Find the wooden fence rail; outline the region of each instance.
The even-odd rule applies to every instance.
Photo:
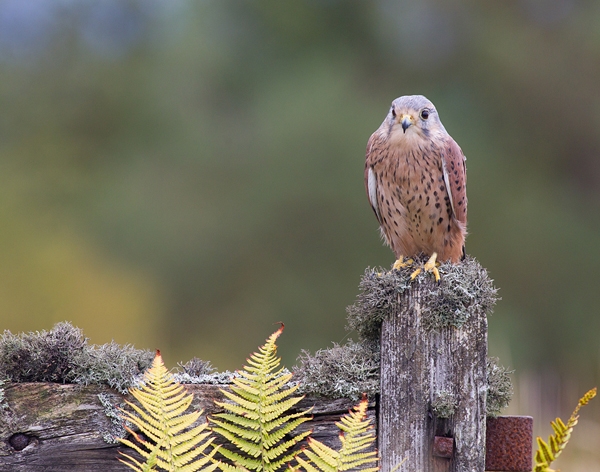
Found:
[[[115,408],[123,402],[124,396],[105,386],[84,386],[46,383],[17,383],[5,386],[6,407],[0,414],[0,472],[63,472],[67,471],[98,472],[132,470],[117,461],[118,452],[127,448],[104,441],[119,428],[110,416],[116,414]],[[339,430],[334,423],[356,403],[346,399],[334,400],[324,400],[305,398],[298,406],[299,410],[314,405],[312,421],[303,425],[304,430],[312,429],[315,438],[329,445],[338,445]],[[217,385],[185,385],[189,392],[194,394],[193,409],[204,409],[206,415],[221,411],[214,405],[214,400],[225,400]],[[375,420],[374,404],[368,414]]]

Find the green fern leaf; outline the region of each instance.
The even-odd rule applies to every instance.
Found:
[[[240,426],[250,429],[259,430],[259,425],[256,420],[251,419],[228,413],[220,413],[218,417],[229,423],[233,423],[234,422]],[[215,423],[214,416],[211,420],[211,422]]]
[[[330,471],[335,472],[338,467],[340,453],[312,438],[308,441],[310,449],[304,451],[305,455],[310,459],[310,461],[316,465],[318,469],[325,471]]]
[[[581,407],[587,404],[590,400],[596,396],[597,389],[593,388],[584,395],[579,401],[577,406],[566,424],[559,418],[550,423],[555,435],[550,435],[547,444],[542,438],[537,437],[538,450],[537,450],[534,458],[535,464],[533,468],[534,472],[554,472],[554,470],[550,469],[550,465],[562,452],[565,448],[571,436],[574,427],[578,422],[578,414]]]
[[[298,472],[303,469],[304,471],[309,472],[321,472],[319,471],[323,469],[319,469],[312,465],[312,463],[303,459],[299,456],[296,457],[298,464],[302,469],[298,468],[293,469],[292,468],[290,472]]]
[[[213,418],[211,421],[218,427],[213,427],[213,430],[216,431],[225,430],[233,436],[237,436],[242,439],[250,442],[255,445],[261,438],[261,433],[254,425],[251,427],[238,426],[238,424],[232,422],[222,421]]]
[[[262,463],[262,459],[256,459],[248,457],[245,455],[235,452],[229,450],[222,447],[219,451],[222,455],[234,463],[238,467],[243,467],[244,469],[255,470],[261,470]],[[225,463],[221,463],[219,466],[223,471],[225,466],[229,467],[229,465]]]
[[[253,411],[243,407],[239,405],[215,401],[216,405],[234,414],[235,415],[242,416],[254,421],[258,420],[260,417],[259,413]],[[232,397],[232,401],[236,401],[233,399]]]
[[[281,416],[270,421],[266,421],[264,424],[264,429],[269,432],[276,429],[280,427],[286,427],[290,420],[297,418],[304,418],[304,412],[300,412],[292,414]]]
[[[274,430],[269,427],[265,427],[264,430],[269,433],[269,437],[264,439],[265,446],[269,448],[273,447],[280,442],[283,438],[291,433],[301,424],[305,422],[305,417],[303,416],[291,421],[286,420],[286,421],[282,426]],[[289,418],[298,415],[290,415],[286,418],[290,419]]]
[[[245,440],[226,430],[221,428],[213,428],[213,431],[218,433],[228,440],[228,441],[236,446],[238,450],[253,458],[260,457],[263,451],[260,445],[255,442]],[[228,449],[223,447],[220,453],[225,456]]]
[[[282,412],[286,411],[290,409],[303,399],[303,397],[293,397],[286,400],[275,403],[273,403],[266,396],[265,399],[262,403],[261,408],[261,413],[265,416],[266,421],[270,421],[278,416]]]
[[[341,448],[337,451],[314,439],[308,439],[309,448],[302,451],[306,458],[305,460],[301,455],[297,459],[299,466],[310,472],[335,472],[356,469],[367,472],[374,472],[379,470],[378,463],[377,451],[363,452],[375,442],[376,438],[372,425],[366,415],[368,404],[367,397],[363,397],[362,401],[339,420],[336,424],[341,431],[340,437]],[[365,468],[365,465],[371,466]]]
[[[265,451],[264,456],[269,462],[272,462],[279,457],[284,453],[289,450],[295,445],[303,439],[307,437],[311,433],[310,431],[306,431],[295,436],[287,441],[281,442],[275,447],[269,448]],[[294,452],[291,457],[292,458],[297,454]]]
[[[307,436],[309,432],[293,435],[298,426],[310,419],[307,414],[310,410],[294,413],[289,412],[304,397],[292,397],[298,386],[289,386],[292,375],[285,372],[280,366],[280,359],[276,355],[277,348],[276,341],[283,330],[283,326],[266,340],[266,343],[250,356],[244,369],[238,372],[238,376],[232,379],[233,383],[229,391],[221,390],[229,402],[214,402],[226,411],[215,415],[210,420],[213,425],[213,431],[227,439],[230,444],[222,447],[219,452],[235,465],[220,465],[223,471],[229,472],[237,467],[264,472],[273,472],[281,469],[284,464],[292,461],[297,454],[291,449]]]
[[[131,388],[130,393],[140,404],[125,401],[134,412],[122,411],[122,418],[138,428],[149,440],[144,440],[136,433],[130,429],[126,428],[133,436],[137,442],[119,438],[120,442],[134,450],[147,460],[144,464],[124,453],[119,460],[130,468],[136,471],[154,471],[158,470],[185,472],[194,472],[202,469],[207,472],[213,471],[218,465],[213,458],[217,448],[212,448],[208,454],[204,452],[213,442],[206,423],[192,427],[201,415],[202,411],[185,414],[194,397],[185,391],[184,387],[177,383],[164,365],[158,350],[152,366],[144,375],[144,385],[140,388]]]
[[[247,411],[257,411],[259,408],[259,406],[255,400],[248,400],[232,392],[227,391],[223,390],[223,394],[229,399],[237,404],[238,406],[243,408]],[[218,405],[227,408],[224,403],[220,402],[214,402]],[[259,397],[256,398],[259,399]]]

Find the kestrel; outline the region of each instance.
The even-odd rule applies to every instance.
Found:
[[[424,95],[402,96],[394,100],[384,121],[369,139],[366,152],[365,185],[369,200],[379,223],[382,236],[397,258],[395,268],[404,267],[403,257],[414,257],[422,253],[431,257],[424,267],[440,281],[435,261],[449,261],[456,263],[464,257],[464,245],[467,221],[466,172],[465,157],[460,147],[447,132],[441,122],[435,107]],[[413,279],[421,270],[417,269],[413,274]]]

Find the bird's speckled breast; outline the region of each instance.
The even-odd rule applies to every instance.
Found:
[[[452,209],[442,170],[442,150],[429,142],[429,149],[424,149],[418,145],[387,147],[384,158],[374,164],[373,168],[377,179],[379,205],[381,217],[381,231],[397,257],[417,255],[422,252],[429,254],[437,252],[439,261],[451,260],[456,263],[462,256],[463,229],[452,216]]]

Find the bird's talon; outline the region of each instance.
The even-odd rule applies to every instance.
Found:
[[[436,268],[440,265],[437,261],[437,253],[434,252],[424,266],[424,270],[427,272],[431,272],[434,274],[435,280],[435,281],[439,283],[440,281],[440,277],[439,270]]]
[[[400,256],[395,262],[392,267],[393,270],[399,270],[403,268],[407,267],[413,264],[414,263],[413,259],[407,259],[405,262],[403,256]]]
[[[427,271],[432,271],[435,266],[438,265],[437,260],[437,253],[434,252],[428,260],[424,265],[424,269]]]
[[[413,280],[423,271],[433,273],[436,282],[439,283],[441,279],[440,274],[438,268],[440,264],[437,260],[437,253],[434,252],[427,262],[420,268],[418,268],[411,274],[410,279]]]

